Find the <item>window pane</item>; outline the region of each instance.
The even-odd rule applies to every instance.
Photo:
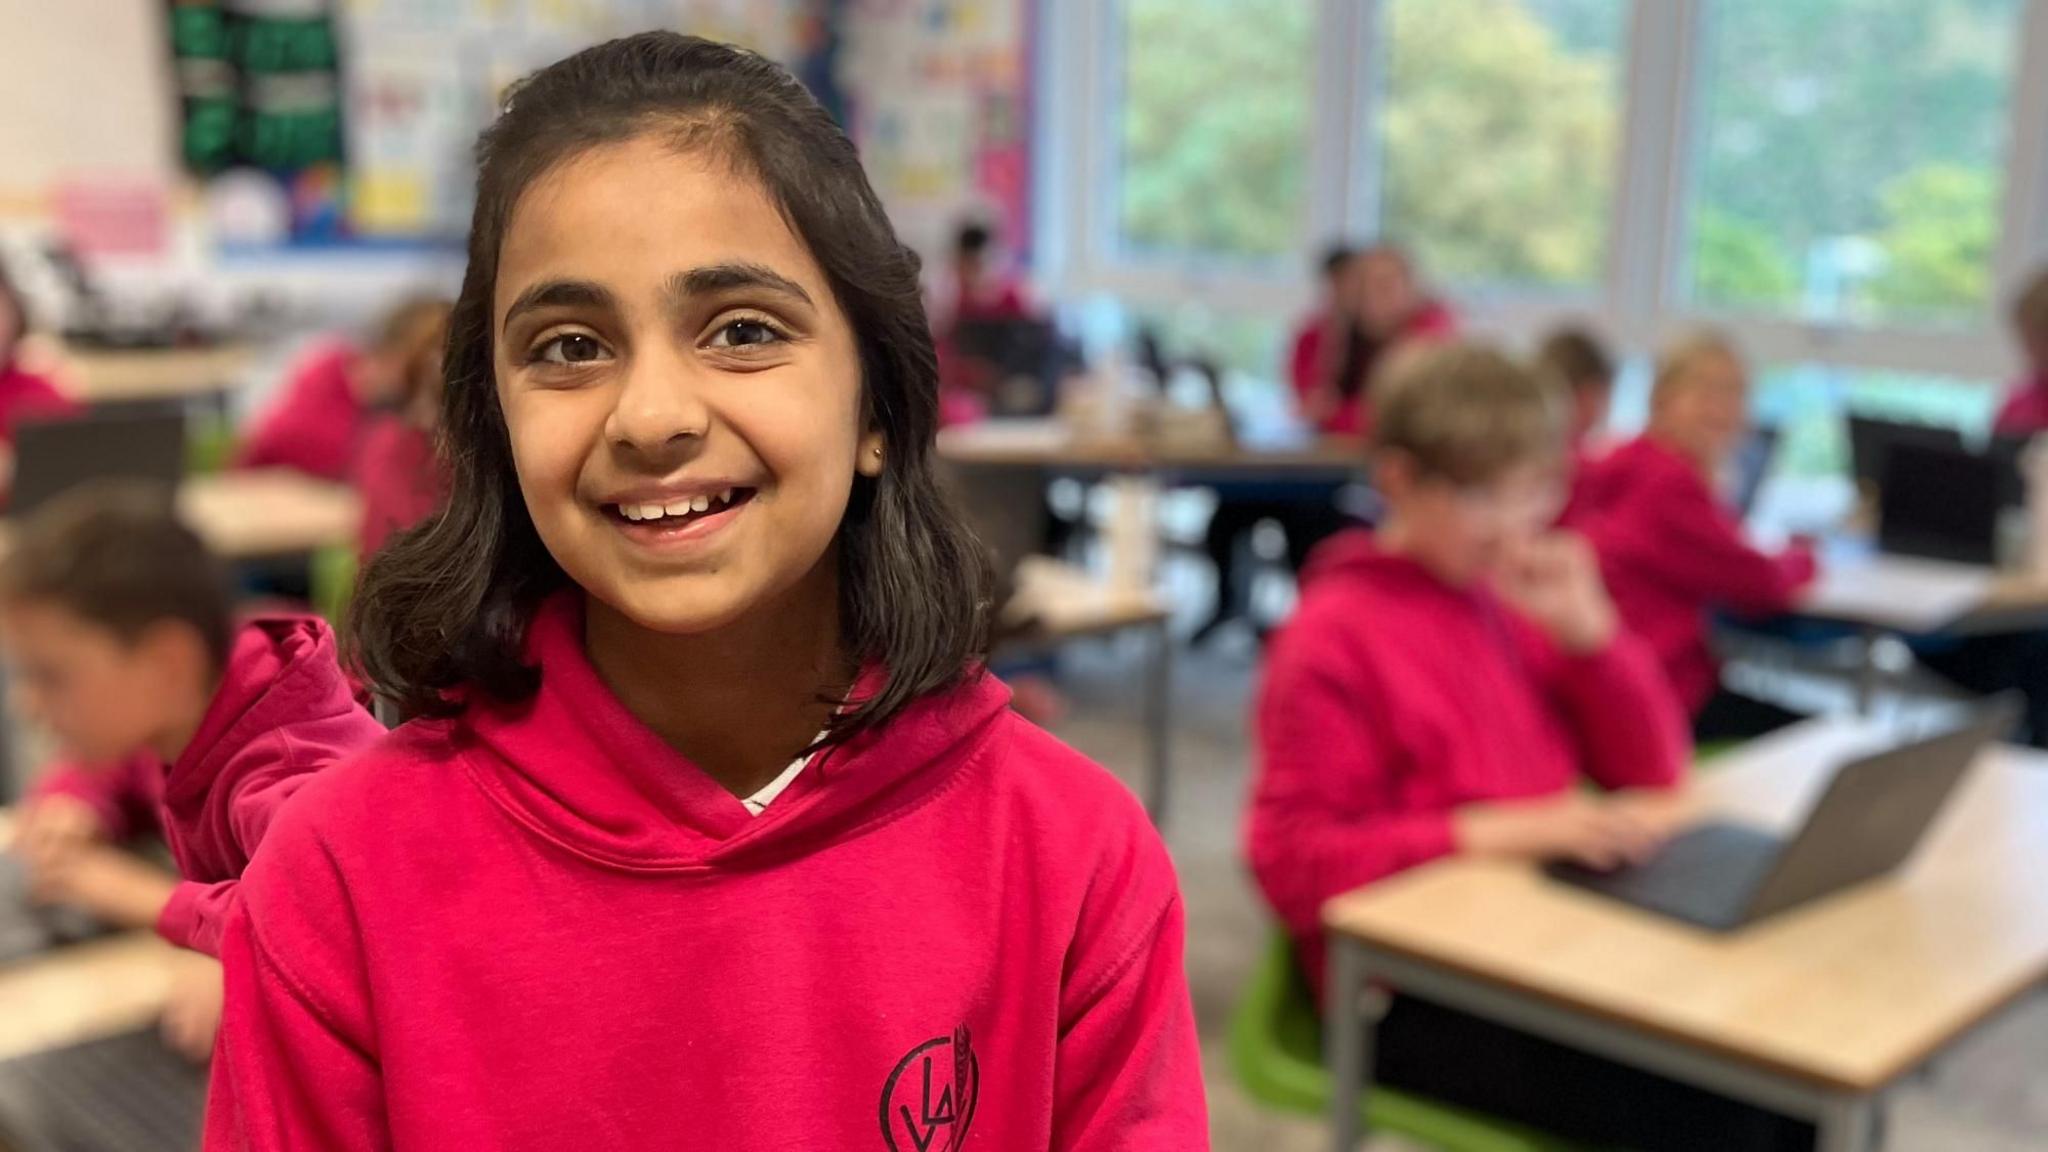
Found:
[[[1998,232],[2007,118],[2022,0],[1716,0],[1707,7],[1701,41],[1698,134],[1693,150],[1686,286],[1695,301],[1711,306],[1792,314],[1811,320],[1865,322],[1980,320],[1990,298],[1991,258]]]
[[[1234,259],[1293,258],[1303,242],[1316,5],[1296,0],[1125,0],[1122,33],[1121,163],[1114,195],[1120,242],[1127,250],[1166,251]]]
[[[1506,282],[1551,286],[1585,286],[1603,279],[1620,119],[1619,81],[1628,14],[1625,0],[1393,0],[1385,5],[1386,83],[1378,127],[1383,176],[1381,211],[1385,234],[1413,247],[1433,276],[1455,282]]]

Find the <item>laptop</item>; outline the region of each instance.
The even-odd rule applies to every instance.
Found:
[[[1964,450],[1961,433],[1954,428],[1890,421],[1851,414],[1847,419],[1853,474],[1860,487],[1874,489],[1882,488],[1889,454],[1894,446],[1903,445]]]
[[[91,481],[113,478],[153,481],[172,488],[184,477],[186,454],[185,418],[181,406],[127,405],[72,416],[21,420],[15,428],[16,471],[8,504],[10,514],[27,515],[65,491]]]
[[[66,945],[89,939],[104,933],[106,928],[89,916],[74,909],[39,905],[29,899],[26,865],[12,853],[0,852],[0,965],[15,963]]]
[[[1545,869],[1554,878],[1643,909],[1718,932],[1732,931],[1892,872],[1912,854],[1983,746],[2011,732],[2019,716],[2018,700],[2008,694],[1981,707],[1961,724],[1841,765],[1802,826],[1789,840],[1743,824],[1707,823],[1682,834],[1644,865],[1604,872],[1568,864],[1552,864]]]
[[[0,1062],[0,1146],[16,1152],[182,1152],[198,1147],[206,1089],[207,1069],[173,1053],[150,1028]]]
[[[1992,454],[1977,454],[1962,448],[1898,442],[1886,454],[1877,507],[1877,544],[1882,553],[1986,566],[1997,563],[1998,524],[2010,482],[2003,473],[2006,466]]]

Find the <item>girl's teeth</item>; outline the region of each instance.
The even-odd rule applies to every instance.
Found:
[[[695,512],[700,513],[706,512],[710,506],[710,497],[705,495],[697,495],[692,502],[692,507]]]
[[[721,504],[730,504],[733,496],[732,490],[728,489],[721,492],[718,496],[718,502]]]
[[[664,506],[664,511],[667,516],[681,516],[691,511],[691,503],[688,499],[669,503]]]

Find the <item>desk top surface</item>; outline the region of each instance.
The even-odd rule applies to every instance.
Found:
[[[1132,436],[1084,437],[1058,420],[995,420],[945,429],[938,439],[940,457],[958,465],[1099,468],[1117,470],[1183,470],[1209,472],[1338,473],[1362,470],[1365,464],[1365,445],[1355,438],[1306,436],[1238,444],[1147,439]]]

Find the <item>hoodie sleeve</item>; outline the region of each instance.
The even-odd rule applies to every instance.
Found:
[[[1183,959],[1185,930],[1183,909],[1167,852],[1134,802],[1128,816],[1135,829],[1122,860],[1101,867],[1077,938],[1062,983],[1054,1094],[1052,1152],[1106,1152],[1130,1148],[1208,1149],[1208,1131],[1198,1044]]]
[[[178,884],[155,925],[158,935],[171,944],[219,958],[228,915],[238,903],[238,880],[229,880],[211,884],[183,881]]]
[[[1452,816],[1448,810],[1400,811],[1380,801],[1389,791],[1387,755],[1371,729],[1385,702],[1365,688],[1357,671],[1345,667],[1346,657],[1298,621],[1275,644],[1256,708],[1258,763],[1246,832],[1248,855],[1257,882],[1285,926],[1299,939],[1321,934],[1320,907],[1331,898],[1455,851]]]
[[[1666,482],[1631,503],[1635,515],[1654,520],[1640,526],[1645,535],[1630,552],[1629,562],[1648,577],[1684,591],[1691,598],[1744,615],[1771,615],[1791,609],[1798,592],[1814,579],[1818,568],[1811,550],[1800,545],[1772,555],[1755,548],[1743,536],[1738,523],[1714,499],[1711,490],[1690,478],[1685,482]]]
[[[122,841],[157,829],[158,819],[154,795],[143,773],[162,770],[145,757],[134,757],[111,766],[96,768],[72,761],[58,761],[46,769],[29,791],[29,802],[57,795],[76,800],[90,807],[100,822],[103,837],[111,841]]]
[[[1680,781],[1692,753],[1686,715],[1646,642],[1623,630],[1600,652],[1576,656],[1565,653],[1526,620],[1515,619],[1517,641],[1555,708],[1565,717],[1577,747],[1582,771],[1607,789],[1672,787]]]
[[[223,1019],[212,1068],[203,1147],[209,1152],[289,1152],[338,1149],[373,1150],[391,1148],[364,967],[353,914],[333,861],[303,821],[282,823],[244,881],[241,906],[230,916],[220,951],[227,979]]]

